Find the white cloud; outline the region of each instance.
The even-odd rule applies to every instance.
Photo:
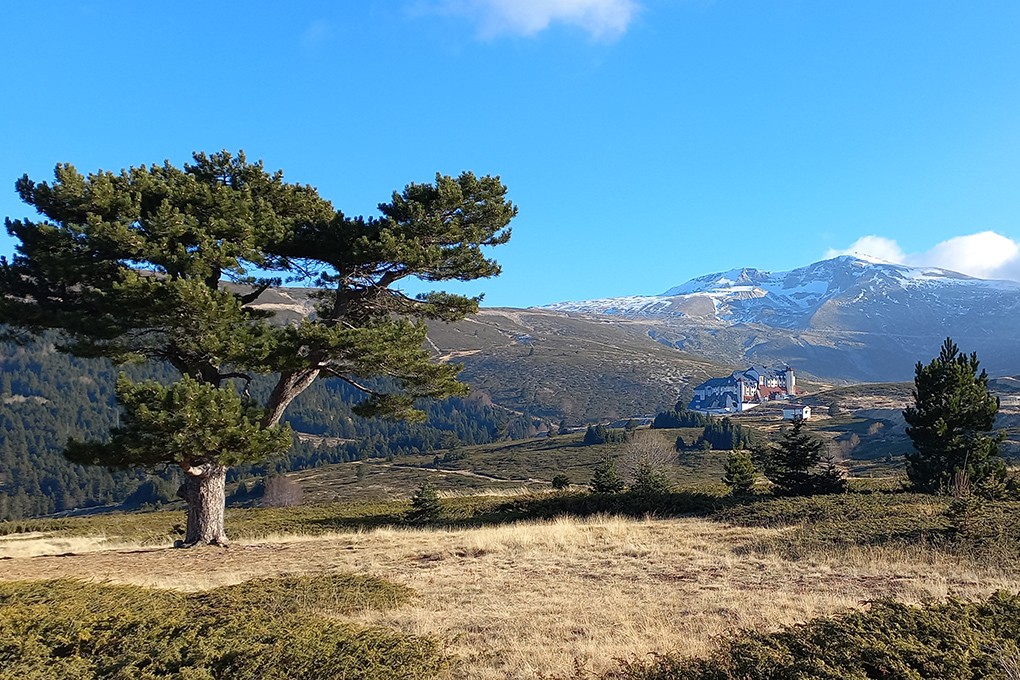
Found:
[[[553,24],[560,23],[580,28],[597,40],[612,40],[622,36],[639,9],[637,0],[440,0],[437,9],[442,12],[470,17],[477,23],[482,37],[491,38],[499,35],[510,34],[529,36],[539,33]]]
[[[929,250],[918,253],[905,253],[895,240],[875,235],[861,237],[847,248],[842,250],[830,249],[826,254],[827,258],[846,254],[868,259],[920,267],[927,266],[938,267],[981,278],[1020,280],[1020,244],[1007,237],[992,231],[985,231],[951,238],[937,244]]]
[[[997,278],[999,272],[1008,269],[1014,269],[1020,248],[1017,243],[1006,237],[991,231],[986,231],[970,235],[956,237],[940,243],[923,255],[929,265],[938,262],[946,264],[940,266],[983,278]]]

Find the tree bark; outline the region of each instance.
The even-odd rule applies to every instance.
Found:
[[[320,368],[291,371],[281,374],[277,384],[270,396],[262,423],[264,427],[274,426],[279,424],[286,409],[293,400],[313,383],[320,373]]]
[[[184,540],[177,543],[178,547],[190,547],[198,545],[209,545],[228,546],[224,527],[225,511],[225,488],[226,466],[209,464],[184,468],[185,482],[177,493],[188,503],[188,514],[186,534]]]

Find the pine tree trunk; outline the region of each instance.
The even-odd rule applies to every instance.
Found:
[[[185,468],[186,480],[178,494],[188,503],[188,515],[185,539],[178,543],[178,547],[190,547],[198,545],[218,545],[226,548],[227,540],[224,527],[225,511],[225,480],[227,468],[221,465],[207,464]]]
[[[269,398],[262,423],[264,427],[276,426],[280,423],[286,409],[293,400],[313,383],[320,373],[320,369],[305,369],[282,373]]]

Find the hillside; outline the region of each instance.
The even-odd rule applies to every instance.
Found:
[[[572,424],[640,415],[650,415],[675,403],[677,396],[708,377],[729,372],[731,367],[656,342],[650,326],[637,320],[593,318],[541,309],[482,308],[477,314],[454,324],[430,323],[427,346],[438,360],[463,364],[462,379],[471,384],[475,395],[504,407],[554,421],[564,420]],[[284,288],[267,291],[255,306],[274,312],[282,323],[312,313],[308,289]]]
[[[126,501],[134,505],[173,501],[180,481],[172,467],[153,478],[143,471],[112,472],[102,467],[72,465],[60,454],[68,438],[103,439],[118,420],[112,392],[118,369],[106,361],[77,359],[56,351],[52,342],[42,341],[22,346],[0,342],[0,521]],[[416,424],[359,418],[350,409],[359,395],[339,380],[314,384],[292,404],[286,419],[299,434],[288,456],[261,465],[236,468],[230,474],[231,483],[277,470],[295,470],[366,457],[384,457],[395,454],[416,454],[462,445],[533,435],[542,422],[471,397],[421,404],[428,417],[427,423]],[[171,379],[171,373],[160,366],[129,366],[124,369],[135,378]],[[253,391],[270,389],[266,380],[253,383]]]
[[[287,418],[299,435],[287,459],[232,472],[232,483],[273,470],[297,470],[366,457],[417,456],[461,446],[528,437],[553,427],[655,414],[670,407],[706,377],[723,375],[750,363],[788,363],[798,368],[798,384],[813,393],[831,386],[811,375],[829,376],[838,382],[911,377],[914,364],[934,356],[945,333],[950,332],[964,351],[977,351],[985,369],[1001,377],[992,384],[1002,394],[1017,392],[1018,360],[1007,339],[1017,336],[1015,307],[1020,306],[1020,285],[975,279],[940,270],[920,270],[841,257],[789,272],[771,273],[748,269],[699,277],[660,296],[556,305],[554,309],[485,309],[460,323],[431,325],[427,347],[437,360],[463,364],[462,378],[474,388],[470,398],[425,405],[430,421],[422,426],[358,419],[349,410],[357,395],[344,385],[327,381],[316,385],[293,404]],[[51,342],[26,346],[0,345],[0,398],[0,518],[25,517],[129,499],[138,504],[171,501],[178,482],[170,470],[149,484],[145,474],[71,467],[59,453],[68,438],[103,437],[116,418],[111,389],[117,370],[107,363],[74,360],[56,352]],[[855,455],[876,458],[906,450],[900,411],[904,402],[864,404],[886,388],[865,387],[860,405],[847,392],[816,395],[810,403],[872,412],[854,421],[836,419],[829,423],[840,452],[862,447]],[[260,304],[285,324],[312,312],[308,289],[283,288],[267,291]],[[1007,451],[1020,450],[1020,401],[1005,399],[999,425],[1008,429]],[[159,369],[134,368],[136,375],[162,375]],[[266,390],[261,380],[252,389]]]
[[[425,405],[430,420],[420,425],[360,419],[349,411],[355,394],[339,382],[320,382],[294,403],[287,418],[299,434],[289,456],[263,466],[239,468],[231,473],[231,485],[272,472],[307,470],[310,499],[387,498],[409,495],[422,479],[420,468],[439,456],[447,473],[460,469],[470,475],[447,475],[453,489],[516,488],[530,478],[546,486],[556,473],[566,473],[575,484],[586,484],[598,455],[590,449],[572,447],[572,437],[506,442],[529,437],[565,419],[568,425],[657,412],[672,407],[676,395],[707,375],[724,373],[726,369],[655,343],[641,332],[641,323],[609,323],[538,310],[487,310],[470,320],[434,329],[431,348],[444,359],[462,362],[475,391],[469,398]],[[115,420],[111,389],[117,370],[105,362],[79,361],[53,351],[52,345],[42,343],[20,348],[4,344],[0,350],[3,371],[0,450],[0,518],[16,518],[125,501],[135,504],[172,502],[178,482],[172,469],[154,479],[140,471],[112,473],[102,468],[72,466],[59,454],[67,437],[102,437]],[[909,400],[910,384],[844,386],[815,393],[804,399],[823,417],[833,405],[840,416],[812,423],[838,456],[860,462],[860,475],[885,474],[885,456],[898,457],[910,448],[899,413]],[[1004,402],[1000,425],[1008,430],[1007,453],[1020,451],[1020,405]],[[764,411],[740,415],[741,421],[774,434],[780,425],[778,412]],[[366,485],[355,477],[355,467],[329,465],[362,458],[372,459]],[[708,476],[699,476],[700,481],[717,481],[722,462],[715,461]],[[698,433],[684,433],[685,440],[695,440]],[[678,481],[690,475],[678,470]]]
[[[458,324],[434,325],[430,328],[430,346],[441,360],[459,362],[465,367],[462,376],[477,393],[488,395],[494,403],[543,417],[573,424],[640,415],[651,415],[674,404],[679,394],[709,377],[732,370],[694,355],[667,347],[650,339],[644,324],[585,318],[537,309],[487,309]]]
[[[463,445],[527,437],[565,420],[570,425],[636,415],[651,415],[674,404],[679,393],[712,374],[727,370],[654,342],[637,329],[538,311],[486,310],[456,325],[435,325],[429,343],[437,359],[465,364],[462,378],[474,387],[471,397],[423,405],[429,421],[422,425],[363,419],[352,414],[351,405],[361,396],[340,381],[320,381],[290,406],[286,419],[299,435],[287,457],[262,466],[238,468],[231,473],[231,482],[275,470],[295,470],[362,458],[405,454],[416,455]],[[0,396],[0,520],[52,513],[80,507],[118,503],[130,497],[136,504],[173,501],[178,482],[172,469],[152,483],[144,472],[118,472],[70,465],[60,453],[68,438],[103,438],[117,419],[112,386],[119,369],[104,361],[74,359],[56,351],[52,342],[41,341],[22,346],[0,343]],[[265,302],[285,322],[309,312],[306,289],[272,291]],[[169,377],[161,367],[130,367],[134,377]],[[255,381],[253,392],[268,390],[267,381]]]

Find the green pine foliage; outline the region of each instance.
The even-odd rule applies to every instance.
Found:
[[[705,427],[702,434],[693,446],[697,448],[713,449],[722,451],[753,446],[759,440],[752,429],[733,422],[730,418],[724,418],[718,420],[713,418]]]
[[[733,496],[742,496],[750,494],[753,490],[755,484],[756,470],[749,450],[743,449],[738,449],[731,452],[727,459],[722,480],[730,489]]]
[[[259,461],[283,452],[290,446],[292,433],[289,427],[265,427],[262,410],[245,402],[237,392],[197,381],[187,375],[166,387],[156,381],[132,382],[122,374],[116,385],[117,398],[123,408],[120,425],[112,429],[110,441],[105,443],[70,441],[65,452],[69,460],[82,464],[115,467],[154,467],[162,463],[179,465],[202,464],[213,461],[230,466]]]
[[[551,483],[552,487],[557,490],[567,490],[570,486],[570,478],[564,474],[557,474],[552,478]]]
[[[586,430],[583,440],[583,445],[598,445],[610,443],[622,443],[627,441],[628,433],[626,430],[607,428],[604,424],[593,425],[589,425]]]
[[[687,410],[682,403],[678,403],[675,409],[658,413],[653,420],[651,427],[654,429],[669,429],[693,427],[703,427],[709,424],[713,420],[710,416]]]
[[[776,493],[783,495],[804,495],[838,493],[846,490],[846,482],[839,470],[829,461],[824,460],[823,453],[826,444],[819,438],[804,431],[804,421],[798,418],[792,421],[791,425],[784,433],[778,445],[759,449],[759,456],[762,460],[764,474],[775,486]]]
[[[780,678],[809,678],[821,680],[869,680],[879,678],[902,680],[950,680],[1009,679],[1020,654],[1020,595],[1000,591],[984,601],[968,602],[952,599],[946,602],[912,606],[889,601],[874,602],[868,610],[819,619],[771,633],[741,633],[721,642],[716,651],[703,658],[688,658],[666,654],[652,660],[623,663],[620,668],[605,675],[603,680],[772,680]]]
[[[431,479],[426,478],[419,486],[411,500],[411,507],[407,514],[407,520],[414,522],[422,522],[435,520],[441,518],[443,511],[443,506],[437,489]]]
[[[600,494],[614,494],[622,492],[625,486],[617,470],[615,458],[611,455],[607,453],[605,457],[595,466],[589,486],[592,492]]]
[[[915,451],[906,455],[908,476],[914,489],[927,492],[947,492],[958,472],[964,472],[972,485],[999,485],[1005,477],[1005,466],[1000,457],[1000,445],[1004,436],[992,432],[999,405],[998,398],[988,391],[988,376],[984,370],[978,373],[979,363],[976,354],[962,355],[951,339],[947,337],[938,356],[925,366],[919,361],[915,367],[914,404],[903,412]]]
[[[117,363],[147,361],[172,366],[190,400],[203,400],[185,379],[225,392],[244,391],[246,400],[254,399],[249,388],[256,373],[275,376],[274,384],[262,402],[258,424],[246,414],[254,405],[233,409],[218,449],[200,448],[189,458],[153,445],[160,430],[153,417],[131,414],[136,427],[124,427],[108,442],[70,447],[73,458],[117,466],[176,465],[185,477],[185,497],[195,512],[189,519],[189,543],[223,540],[222,512],[212,509],[223,495],[225,467],[259,459],[278,449],[286,430],[278,428],[290,403],[320,378],[338,377],[365,395],[354,408],[357,414],[424,420],[418,401],[467,394],[455,364],[433,362],[423,346],[429,320],[454,321],[478,309],[479,299],[437,292],[408,297],[394,285],[409,276],[428,281],[470,280],[498,275],[500,268],[481,248],[506,243],[511,234],[507,225],[516,213],[499,178],[437,175],[434,184],[410,184],[379,206],[380,218],[348,218],[308,186],[289,183],[243,156],[223,152],[210,155],[198,153],[182,169],[167,163],[84,175],[68,164],[58,164],[52,182],[37,182],[24,175],[16,184],[17,193],[41,218],[6,221],[7,232],[18,242],[14,259],[0,258],[0,317],[21,335],[59,333],[58,349],[79,357],[103,357]],[[272,319],[273,313],[254,305],[266,291],[286,281],[314,286],[315,313],[289,325]],[[199,438],[210,431],[211,418],[188,425]],[[126,385],[120,392],[129,412],[133,394]],[[374,376],[389,376],[384,385],[368,383]]]
[[[401,635],[389,630],[357,626],[338,618],[368,609],[387,609],[407,601],[414,594],[408,589],[371,577],[340,575],[321,576],[256,580],[210,591],[188,594],[130,586],[63,581],[0,583],[0,676],[7,678],[73,678],[84,680],[107,678],[230,678],[245,680],[344,678],[367,680],[433,677],[448,665],[437,640]]]
[[[654,497],[670,493],[673,489],[673,483],[662,467],[649,460],[639,460],[633,471],[633,479],[628,489],[630,493],[645,497]]]

